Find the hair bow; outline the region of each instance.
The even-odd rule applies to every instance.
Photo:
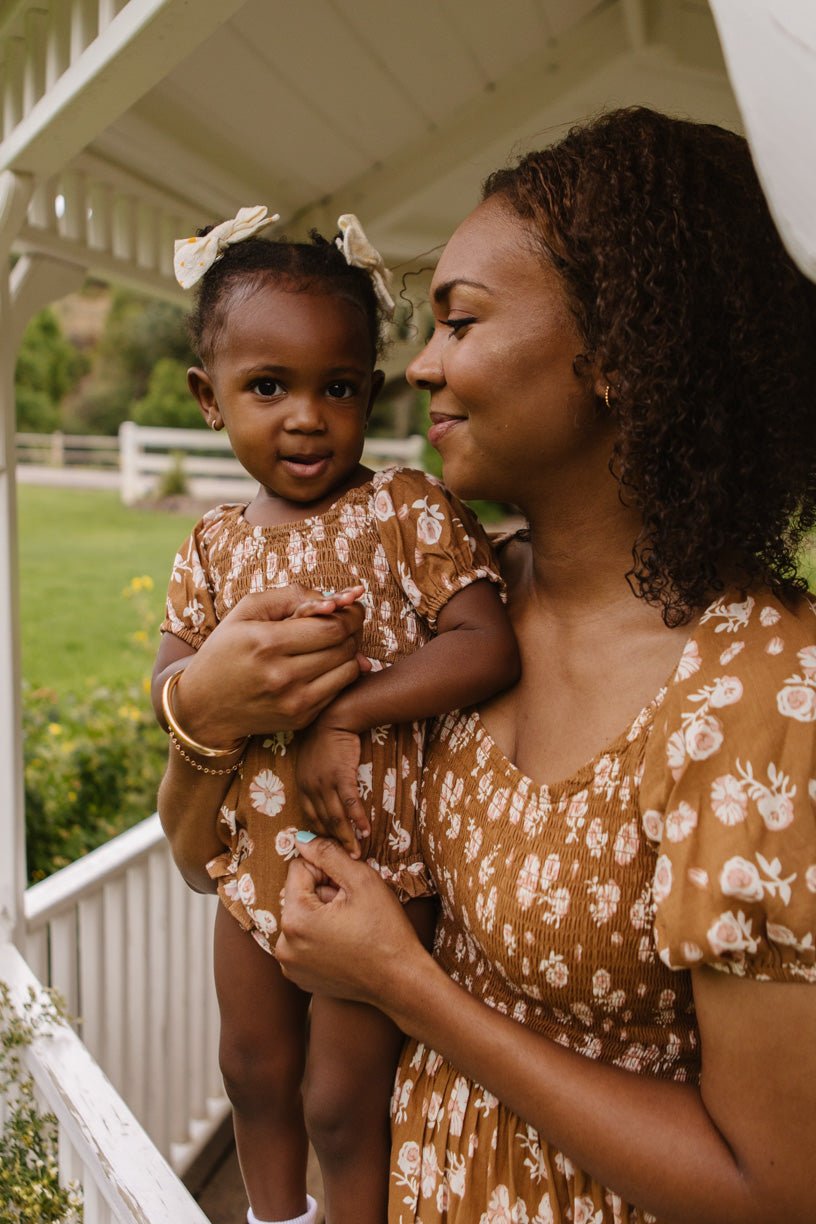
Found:
[[[214,227],[204,236],[176,240],[174,247],[174,269],[177,281],[185,289],[192,288],[220,257],[228,246],[245,240],[280,219],[279,214],[268,215],[267,206],[259,205],[241,208],[233,219],[227,220]]]
[[[349,265],[360,267],[367,271],[371,278],[377,300],[382,311],[390,320],[393,316],[396,307],[390,293],[391,273],[386,267],[381,255],[368,240],[357,217],[352,214],[343,214],[338,219],[340,235],[335,241]]]

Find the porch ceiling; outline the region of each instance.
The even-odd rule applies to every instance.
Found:
[[[69,103],[49,117],[49,143],[19,140],[7,165],[58,185],[75,171],[147,201],[184,228],[230,216],[239,205],[262,202],[281,213],[287,233],[301,235],[312,225],[331,232],[339,212],[356,211],[391,264],[409,261],[438,246],[475,201],[482,177],[514,152],[545,144],[572,122],[604,107],[640,102],[738,128],[739,120],[707,0],[501,0],[411,0],[221,0],[199,0],[193,5],[156,0],[107,0],[120,10],[116,21],[147,7],[179,11],[162,36],[143,40],[142,53],[154,56],[153,73],[142,63],[142,89],[125,56],[97,81],[83,106]],[[78,262],[86,245],[100,252],[106,244],[41,223],[51,204],[40,202],[40,212],[22,234],[22,246]],[[23,0],[0,3],[0,32],[20,38],[16,25],[37,7]],[[153,277],[167,295],[174,295],[166,256],[170,234],[166,224],[159,239],[165,250]],[[199,45],[183,38],[190,9],[200,10]],[[97,257],[97,270],[110,275],[111,267]]]

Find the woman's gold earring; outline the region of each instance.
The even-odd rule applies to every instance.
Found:
[[[610,394],[611,387],[609,383],[607,383],[605,389],[603,398],[608,411],[611,411]]]

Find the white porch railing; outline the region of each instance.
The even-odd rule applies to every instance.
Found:
[[[22,1060],[34,1080],[39,1103],[56,1116],[58,1124],[60,1177],[64,1183],[77,1182],[82,1190],[84,1224],[184,1224],[208,1224],[206,1218],[77,1037],[68,1026],[59,1026],[21,1051]],[[15,947],[0,943],[0,979],[8,984],[13,1005],[21,1014],[30,994],[42,998],[41,987]]]
[[[26,889],[25,904],[25,958],[41,984],[55,987],[64,998],[83,1043],[175,1172],[182,1175],[230,1110],[217,1064],[218,1016],[212,970],[212,923],[216,898],[190,892],[175,868],[156,815],[48,878]]]

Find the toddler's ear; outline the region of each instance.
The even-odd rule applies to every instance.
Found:
[[[217,402],[215,391],[210,377],[204,369],[197,367],[191,367],[187,372],[187,381],[190,392],[197,401],[205,421],[212,429],[217,430],[223,428],[223,422]]]

